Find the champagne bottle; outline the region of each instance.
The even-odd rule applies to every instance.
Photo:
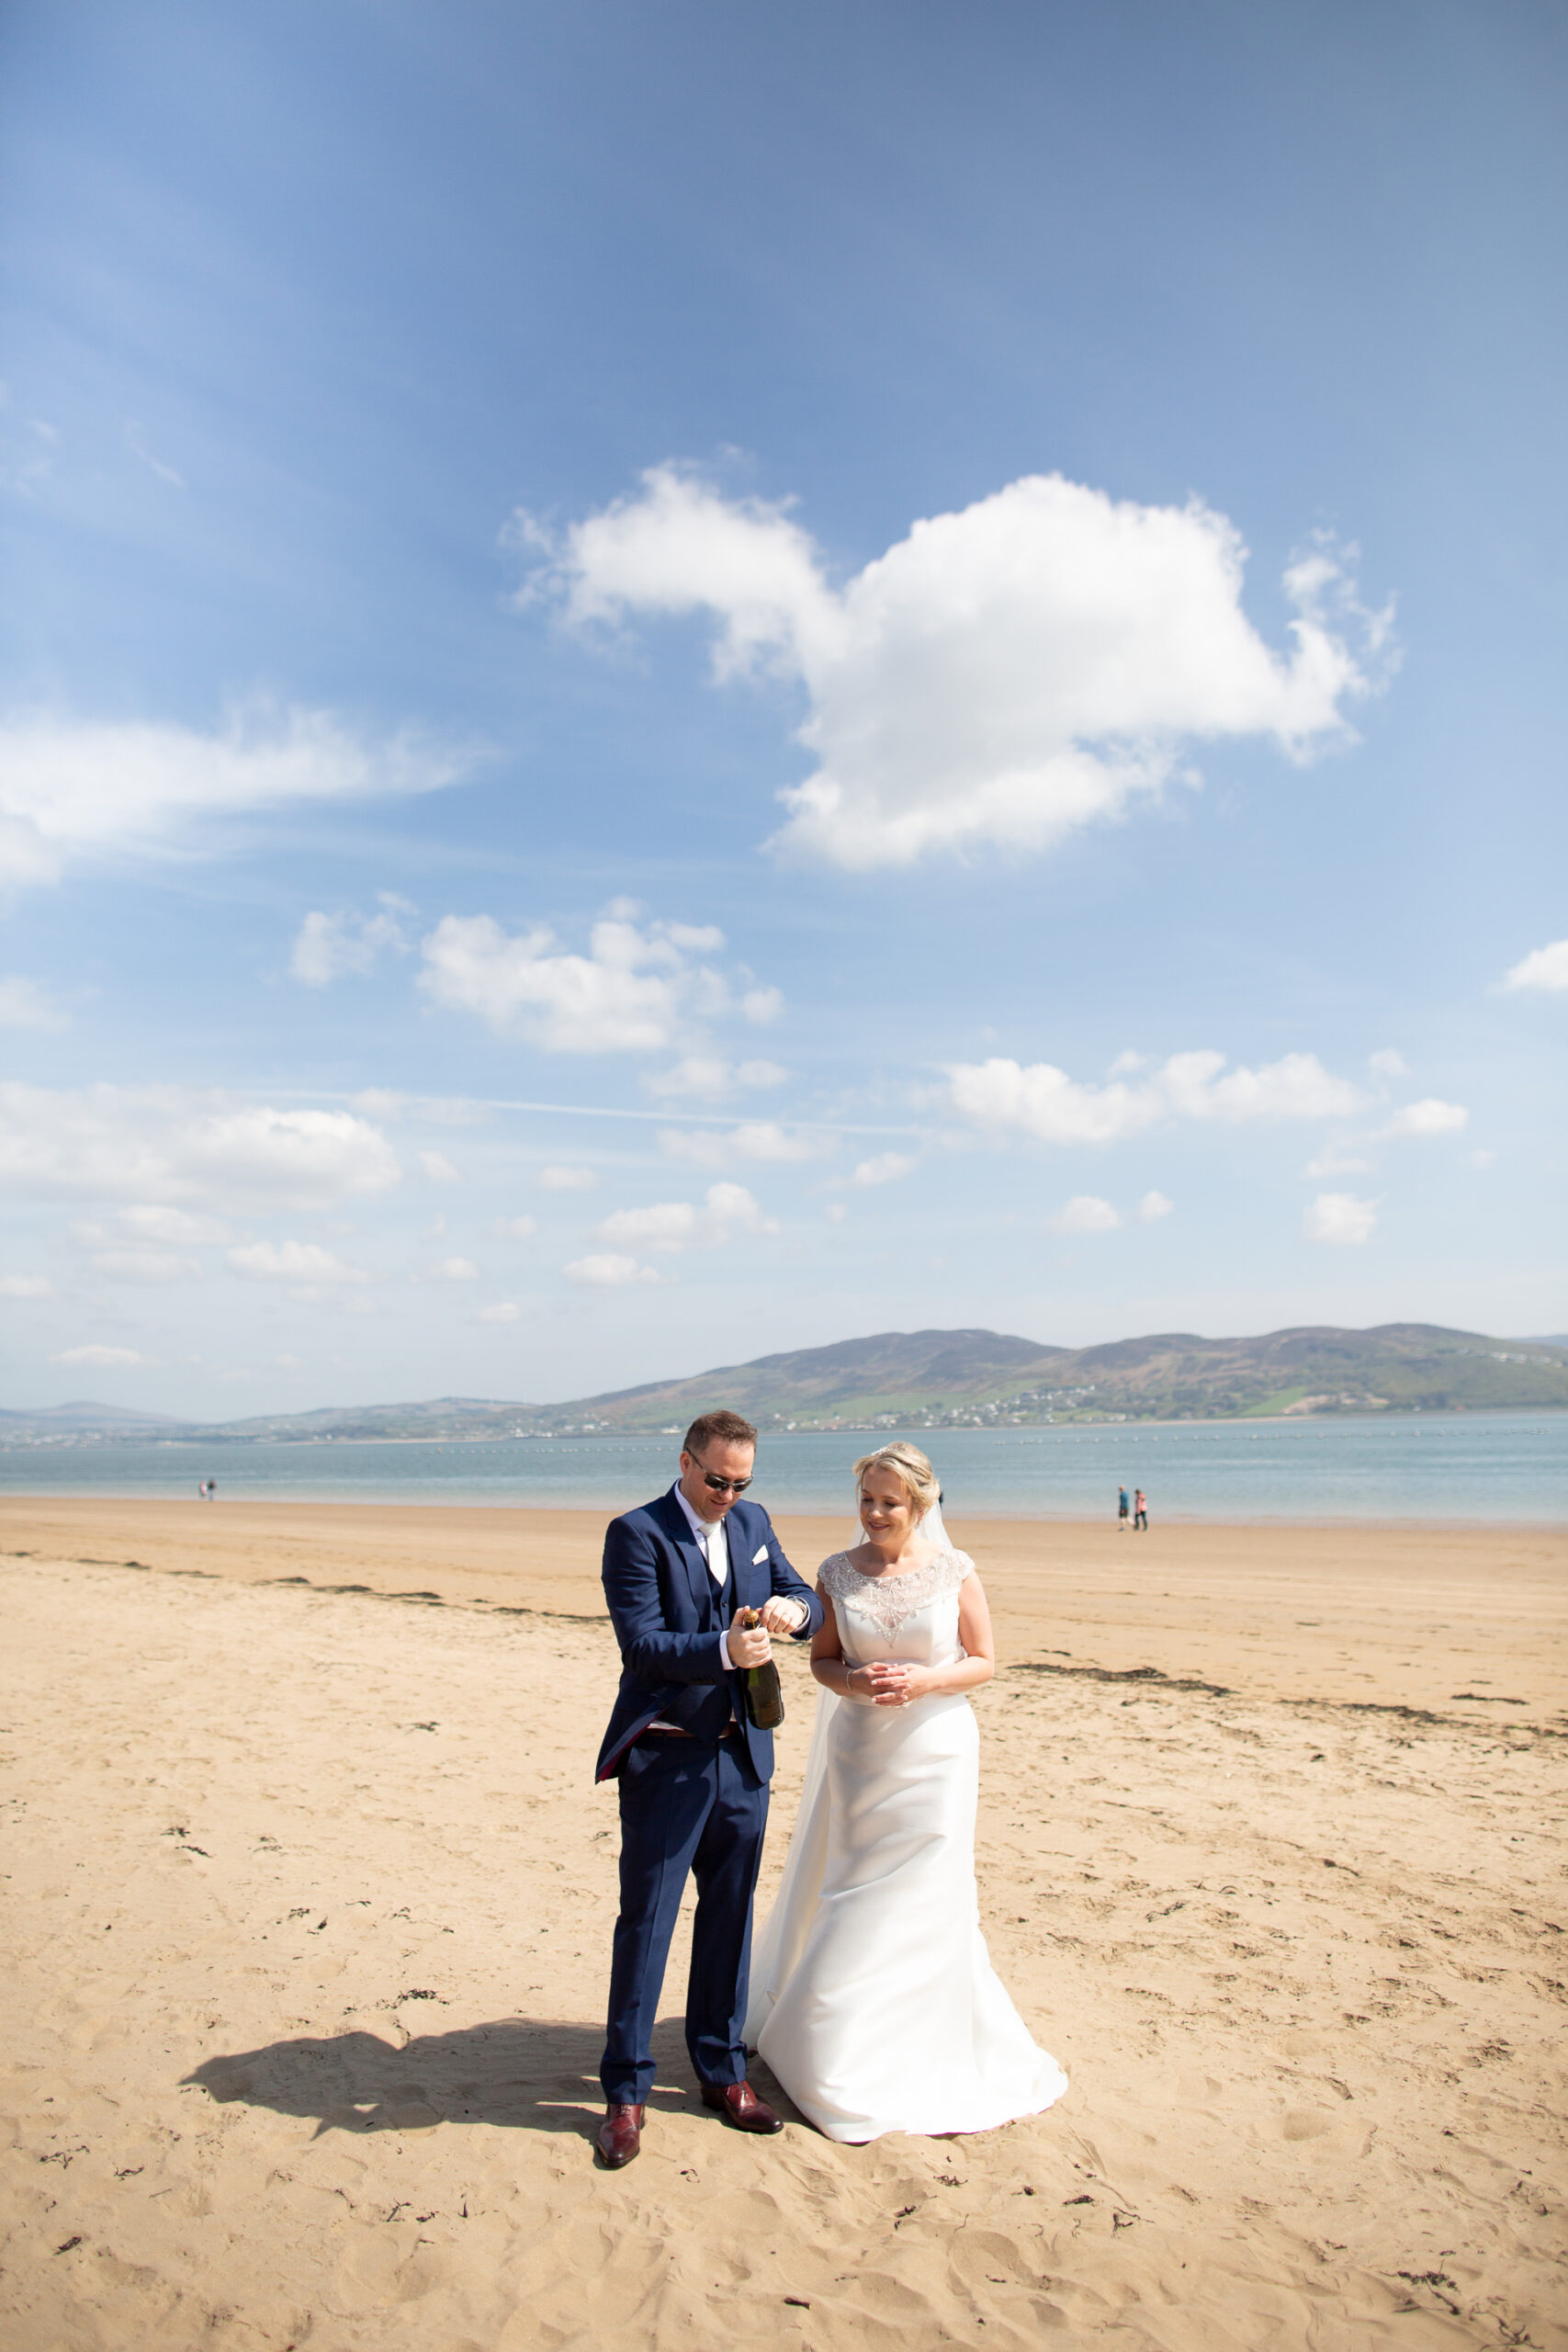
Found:
[[[784,1721],[784,1707],[777,1667],[771,1661],[764,1666],[746,1669],[746,1691],[748,1711],[754,1726],[773,1730]],[[744,1630],[753,1629],[761,1623],[760,1611],[747,1607],[739,1612],[739,1622]]]

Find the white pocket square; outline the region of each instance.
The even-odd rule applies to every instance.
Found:
[[[770,1555],[768,1548],[765,1544],[757,1550],[753,1555],[751,1565],[755,1566],[768,1561]]]

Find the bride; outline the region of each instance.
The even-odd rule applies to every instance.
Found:
[[[863,1544],[824,1561],[818,1582],[827,1616],[811,1646],[812,1671],[821,1689],[802,1798],[781,1889],[754,1955],[746,2034],[803,2114],[829,2139],[860,2144],[894,2132],[937,2135],[983,2131],[1048,2108],[1068,2086],[1055,2061],[1036,2046],[991,1967],[978,1919],[973,1860],[979,1742],[967,1694],[994,1673],[994,1645],[986,1600],[971,1560],[948,1543],[932,1465],[918,1448],[898,1441],[856,1463]]]

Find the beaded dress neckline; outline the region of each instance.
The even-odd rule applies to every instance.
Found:
[[[937,1598],[958,1590],[974,1567],[969,1556],[951,1548],[914,1569],[872,1577],[854,1567],[845,1551],[830,1556],[820,1568],[821,1580],[834,1601],[843,1600],[872,1620],[885,1638],[891,1639],[905,1620]]]

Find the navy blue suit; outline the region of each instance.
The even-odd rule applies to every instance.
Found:
[[[774,1594],[805,1603],[808,1614],[795,1638],[807,1640],[823,1621],[822,1604],[787,1562],[765,1510],[738,1499],[724,1521],[730,1571],[721,1594],[676,1497],[671,1492],[610,1523],[605,1541],[602,1577],[622,1657],[621,1683],[598,1761],[596,1778],[618,1780],[621,1815],[620,1911],[615,1932],[607,2041],[601,2077],[608,2101],[643,2104],[653,2080],[650,2039],[671,1939],[686,1879],[694,1872],[698,1891],[686,2008],[686,2040],[700,2080],[723,2085],[744,2079],[743,2024],[747,2000],[752,1898],[761,1858],[773,1762],[773,1734],[751,1725],[745,1710],[743,1671],[724,1669],[718,1644],[739,1606],[759,1607]],[[689,1739],[639,1738],[656,1719],[691,1733]],[[733,1718],[739,1736],[723,1736]]]

